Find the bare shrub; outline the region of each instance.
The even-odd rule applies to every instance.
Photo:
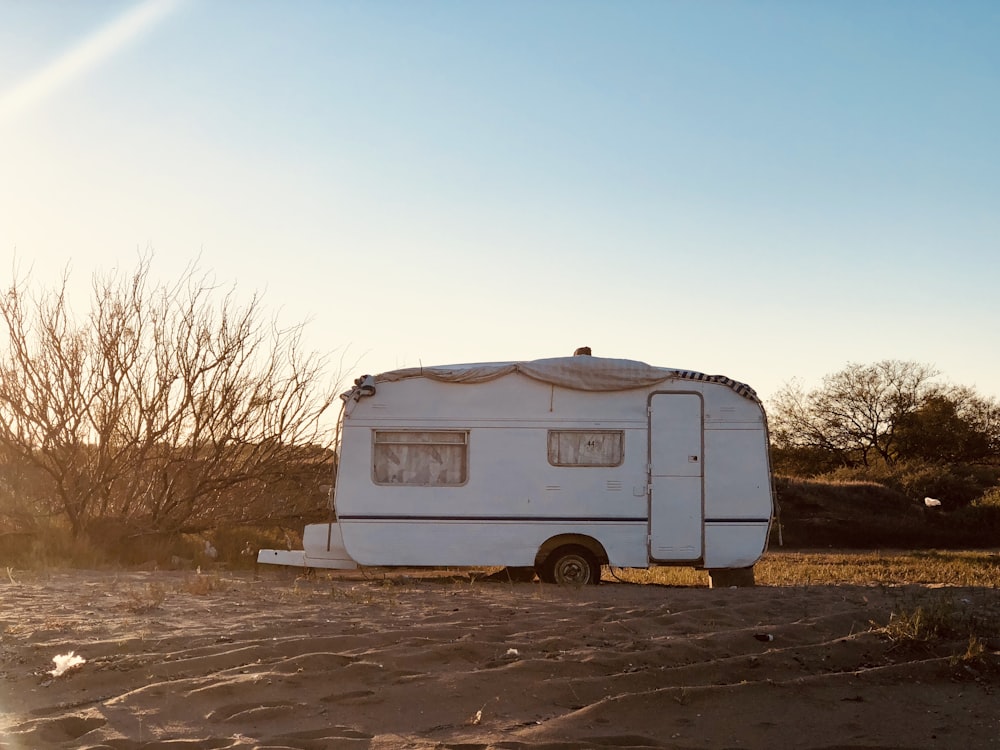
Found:
[[[128,611],[135,614],[145,613],[157,610],[161,607],[166,598],[167,594],[165,587],[156,582],[150,582],[144,586],[127,588],[124,592],[124,598],[123,607]]]
[[[201,596],[205,596],[224,587],[222,580],[217,575],[211,574],[202,574],[199,572],[183,580],[178,586],[178,590],[185,593]]]
[[[149,257],[143,257],[132,274],[113,273],[93,276],[90,311],[77,319],[66,296],[68,274],[54,290],[30,293],[25,280],[15,279],[0,300],[0,321],[6,327],[5,347],[0,350],[0,449],[7,465],[18,464],[39,485],[31,511],[36,517],[59,512],[79,537],[99,519],[115,519],[132,531],[199,532],[224,523],[247,523],[322,507],[324,496],[318,485],[329,481],[332,434],[321,418],[334,399],[337,384],[326,377],[326,359],[302,348],[302,325],[283,327],[265,318],[258,295],[241,304],[232,290],[222,290],[190,266],[173,285],[153,285]],[[0,511],[25,513],[8,499]]]
[[[952,596],[923,596],[916,601],[904,602],[892,611],[886,624],[872,623],[874,631],[899,646],[934,648],[947,645],[958,661],[973,661],[985,651],[984,640],[993,637],[998,633],[994,608],[967,598],[959,600]]]

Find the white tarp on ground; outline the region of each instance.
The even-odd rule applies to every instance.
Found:
[[[438,381],[469,384],[486,382],[513,373],[518,373],[539,381],[568,389],[588,391],[616,391],[647,387],[670,380],[692,380],[723,384],[747,399],[758,401],[755,391],[747,385],[719,375],[708,375],[698,372],[656,367],[638,361],[581,355],[520,362],[463,364],[459,365],[409,368],[391,371],[374,376],[375,382],[389,382],[418,377],[424,377]]]

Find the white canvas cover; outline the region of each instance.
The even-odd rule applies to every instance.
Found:
[[[747,385],[723,376],[676,369],[655,367],[639,361],[582,355],[516,362],[464,364],[400,369],[376,375],[374,379],[375,383],[397,381],[409,378],[423,377],[444,382],[471,384],[486,382],[515,372],[542,382],[569,389],[587,391],[616,391],[647,387],[670,380],[694,380],[724,384],[745,398],[758,402],[756,392]]]

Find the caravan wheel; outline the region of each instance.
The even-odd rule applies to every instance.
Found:
[[[601,567],[596,557],[588,550],[581,546],[573,545],[558,548],[550,554],[541,567],[539,575],[542,581],[551,583],[580,585],[589,584],[598,584],[600,580]]]

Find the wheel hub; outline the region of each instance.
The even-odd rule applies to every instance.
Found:
[[[586,583],[589,578],[589,566],[581,559],[574,557],[569,557],[561,560],[556,572],[558,582],[575,583]]]

